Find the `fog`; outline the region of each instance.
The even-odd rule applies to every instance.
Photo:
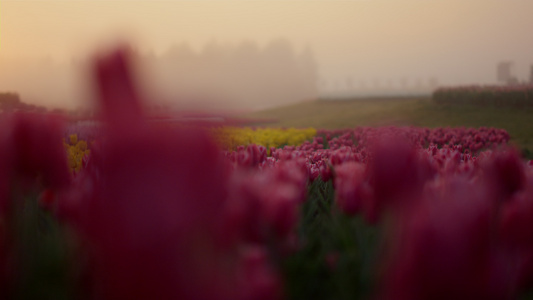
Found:
[[[146,66],[144,80],[157,91],[170,103],[174,99],[179,100],[181,105],[194,106],[198,105],[221,109],[228,107],[234,109],[258,109],[293,103],[297,101],[313,100],[318,97],[316,64],[312,51],[308,48],[296,53],[289,41],[284,39],[276,39],[262,47],[251,41],[244,41],[235,45],[223,45],[213,41],[209,43],[200,51],[194,51],[188,44],[184,43],[174,46],[160,56],[150,55],[141,56],[142,65]]]
[[[533,26],[533,1],[476,0],[468,1],[451,0],[285,1],[235,1],[229,0],[207,1],[61,1],[51,0],[29,1],[3,0],[0,10],[0,91],[17,91],[25,102],[58,107],[76,108],[85,104],[90,94],[90,61],[98,51],[103,51],[120,41],[127,41],[135,50],[140,79],[156,100],[188,106],[206,105],[233,110],[258,109],[324,97],[359,95],[428,93],[438,85],[477,84],[497,84],[496,67],[500,61],[513,61],[512,74],[520,81],[529,80],[530,67],[533,63],[533,41],[528,32]]]
[[[247,39],[237,44],[220,44],[214,41],[197,51],[185,42],[173,45],[164,53],[143,52],[130,43],[119,42],[103,47],[97,53],[109,51],[115,47],[127,47],[136,76],[136,83],[145,94],[145,101],[151,104],[170,108],[193,109],[207,108],[218,111],[243,112],[284,105],[296,102],[314,100],[318,98],[318,83],[317,66],[313,53],[309,47],[297,52],[288,40],[279,38],[271,41],[263,46]],[[91,75],[93,71],[93,61],[98,55],[94,55],[79,59],[74,59],[69,62],[58,62],[51,58],[8,60],[0,61],[0,91],[18,93],[23,102],[57,108],[68,109],[89,108],[90,99],[93,95],[94,79]]]

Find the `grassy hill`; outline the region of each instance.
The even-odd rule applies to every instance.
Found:
[[[358,126],[400,125],[409,125],[425,127],[482,127],[480,126],[503,128],[509,132],[512,138],[512,142],[526,152],[533,153],[533,108],[499,107],[483,107],[471,105],[439,105],[432,102],[430,98],[416,98],[379,98],[336,100],[321,100],[306,102],[252,113],[242,116],[248,118],[273,120],[269,123],[259,124],[276,127],[311,127],[328,129],[343,128],[352,128]]]

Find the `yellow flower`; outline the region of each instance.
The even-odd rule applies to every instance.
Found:
[[[72,134],[69,136],[70,142],[71,145],[76,145],[78,141],[78,139],[77,134]]]
[[[87,149],[87,143],[84,141],[82,140],[77,142],[76,146],[79,150],[84,151]]]
[[[88,148],[87,142],[83,140],[78,140],[77,136],[78,135],[74,134],[69,136],[69,140],[70,144],[63,142],[66,149],[68,161],[68,166],[71,172],[74,173],[78,172],[82,169],[83,163],[83,157],[90,155],[90,151]]]
[[[225,149],[234,150],[239,146],[245,146],[251,144],[255,144],[263,146],[267,148],[274,147],[278,148],[286,145],[297,146],[310,139],[316,135],[316,130],[312,128],[304,129],[297,129],[291,128],[287,129],[271,128],[264,128],[252,129],[248,127],[243,128],[233,127],[224,127],[215,129],[213,131],[215,138]]]
[[[71,155],[69,155],[68,158],[68,165],[70,170],[71,168],[71,170],[75,169],[77,165],[76,162],[75,157]]]

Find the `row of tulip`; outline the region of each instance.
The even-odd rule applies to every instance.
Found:
[[[253,169],[257,172],[283,169],[283,172],[300,172],[306,174],[310,185],[308,197],[302,207],[300,223],[293,222],[293,228],[299,228],[297,239],[297,270],[308,270],[304,265],[310,263],[319,264],[310,274],[298,274],[312,282],[323,280],[324,286],[306,289],[299,285],[299,277],[290,282],[289,287],[299,286],[298,290],[291,290],[293,298],[336,298],[377,297],[381,299],[477,299],[517,299],[533,287],[533,222],[533,164],[522,160],[514,149],[506,148],[469,153],[459,145],[439,147],[433,144],[426,148],[407,138],[411,129],[393,128],[372,129],[374,137],[366,146],[354,146],[350,135],[344,134],[329,140],[330,149],[324,149],[321,136],[298,147],[286,147],[272,150],[272,156],[267,156],[265,148],[252,145],[226,154],[236,170]],[[346,284],[339,286],[328,278],[343,281],[339,277],[350,278],[352,286]],[[270,183],[269,190],[276,190],[275,184]],[[292,164],[291,171],[283,168],[288,164]],[[292,274],[295,270],[284,270]]]
[[[469,86],[447,87],[439,88],[433,92],[433,99],[436,103],[443,104],[467,104],[484,105],[507,106],[516,106],[520,107],[531,106],[533,105],[533,85],[527,85],[505,86]]]
[[[220,127],[209,130],[213,137],[222,148],[228,150],[238,150],[230,156],[234,161],[238,155],[240,160],[248,158],[242,152],[245,146],[254,145],[253,147],[261,146],[265,155],[280,155],[275,148],[280,148],[303,145],[303,147],[298,147],[299,151],[312,152],[323,149],[338,149],[344,146],[360,151],[385,130],[384,128],[360,127],[354,129],[334,130],[316,130],[312,128],[302,129],[254,128]],[[484,149],[496,148],[507,143],[510,137],[506,130],[482,127],[478,129],[470,128],[433,128],[435,129],[413,127],[403,128],[389,127],[390,134],[400,136],[421,147],[426,147],[430,145],[441,148],[447,146],[451,146],[463,153],[475,153]],[[69,167],[73,173],[79,172],[88,159],[89,151],[86,140],[78,140],[77,134],[69,134],[69,143],[64,143],[67,150]],[[338,161],[337,156],[332,161]],[[97,138],[96,134],[91,137]]]
[[[269,253],[269,257],[282,257],[277,266],[305,252],[305,241],[316,239],[320,234],[313,232],[302,235],[295,235],[295,230],[304,219],[311,223],[317,218],[304,218],[313,210],[302,205],[317,201],[321,189],[329,189],[335,193],[324,198],[330,209],[320,212],[336,219],[363,214],[367,224],[374,224],[365,229],[370,231],[380,223],[382,205],[375,203],[376,199],[399,199],[405,206],[412,197],[410,189],[421,189],[417,185],[427,186],[459,176],[467,182],[481,177],[497,152],[488,151],[473,153],[459,143],[451,145],[450,141],[458,140],[468,143],[470,139],[461,139],[465,136],[482,136],[486,147],[504,146],[509,138],[505,131],[490,128],[472,129],[431,129],[387,127],[383,128],[369,128],[332,131],[320,130],[318,136],[298,146],[286,146],[282,148],[271,148],[269,156],[266,147],[256,145],[240,146],[234,151],[225,151],[226,160],[231,163],[233,171],[229,171],[230,208],[229,213],[232,228],[244,228],[242,234],[246,243],[263,244],[269,242],[269,249],[274,249],[275,254]],[[322,265],[328,265],[328,272],[336,273],[339,259],[352,254],[349,250],[330,244],[324,246],[323,241],[314,241],[326,251],[307,258],[303,264],[319,257]],[[377,188],[369,184],[377,171],[371,171],[380,161],[381,177],[387,177],[387,173],[399,170]],[[292,291],[292,298],[312,297],[315,291]],[[363,290],[353,290],[347,294],[360,296]],[[282,278],[289,270],[281,268],[278,275]],[[342,291],[328,290],[327,294],[340,295]],[[432,144],[426,148],[427,141],[438,141],[442,145]],[[504,154],[517,162],[514,152]],[[359,222],[354,230],[361,230],[365,223]],[[286,285],[295,286],[299,282],[285,282]],[[339,233],[328,232],[330,239]],[[391,289],[383,286],[382,292]],[[369,260],[369,258],[358,258],[355,260]],[[383,190],[391,192],[381,195]],[[362,262],[352,263],[355,267]],[[265,193],[265,189],[270,189],[270,193]],[[320,227],[329,228],[324,223]],[[479,188],[473,184],[470,188]],[[304,213],[300,217],[298,211]]]
[[[487,128],[475,129],[363,128],[338,131],[318,131],[316,136],[302,144],[272,148],[252,144],[222,151],[210,132],[198,127],[155,128],[147,124],[122,51],[97,61],[95,72],[104,125],[78,173],[72,176],[61,140],[64,128],[59,121],[40,115],[11,115],[0,121],[0,298],[105,299],[476,299],[516,299],[527,294],[533,283],[533,173],[531,165],[506,146],[509,137],[505,131]],[[75,136],[71,136],[66,146],[87,149]]]
[[[499,129],[482,127],[478,129],[470,128],[433,128],[435,129],[412,127],[384,127],[380,128],[370,127],[359,127],[354,129],[332,130],[318,130],[317,135],[310,140],[305,141],[299,145],[266,148],[260,145],[253,144],[248,147],[244,145],[237,146],[236,151],[226,151],[225,155],[230,161],[239,165],[254,165],[267,163],[296,156],[304,159],[310,163],[316,163],[323,160],[322,166],[333,165],[346,161],[365,161],[373,143],[385,135],[402,139],[419,148],[438,149],[445,149],[459,153],[462,158],[468,159],[483,150],[497,149],[507,144],[510,138],[508,133],[503,129]],[[329,177],[322,174],[326,182]],[[314,175],[309,179],[314,180]]]
[[[214,136],[225,149],[235,149],[239,146],[253,144],[263,146],[269,149],[272,147],[276,148],[287,145],[292,146],[298,145],[310,139],[316,135],[316,130],[312,128],[302,129],[289,128],[287,129],[271,128],[229,127],[227,126],[213,129]]]

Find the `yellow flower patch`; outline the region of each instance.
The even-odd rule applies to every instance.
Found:
[[[271,128],[260,128],[254,129],[247,127],[242,128],[238,127],[223,127],[214,130],[214,135],[217,140],[225,149],[234,150],[239,146],[245,146],[251,144],[261,145],[269,149],[272,147],[278,148],[286,145],[297,146],[308,140],[312,139],[316,134],[316,129],[312,128],[300,129],[291,128],[287,129]]]
[[[77,134],[73,134],[69,136],[69,143],[66,143],[65,140],[63,142],[64,146],[67,151],[68,163],[69,170],[73,173],[77,173],[82,169],[83,165],[83,157],[90,155],[90,151],[88,148],[87,142],[83,140],[78,140]]]

